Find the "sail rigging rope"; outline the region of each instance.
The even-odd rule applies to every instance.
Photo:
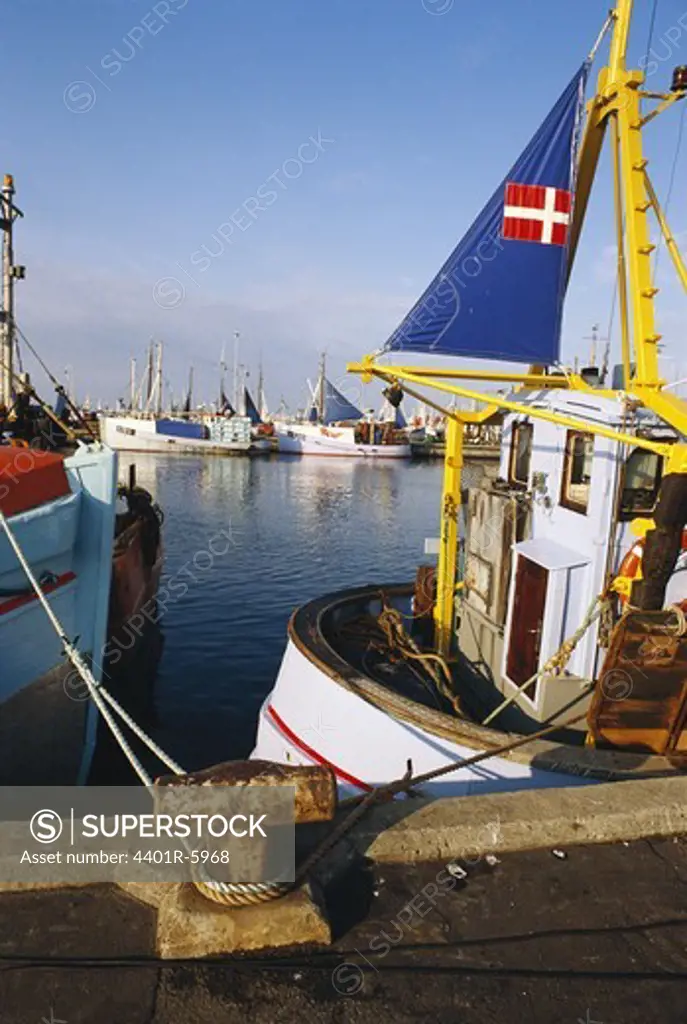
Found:
[[[674,187],[678,162],[681,150],[683,140],[685,120],[685,115],[687,112],[687,108],[683,105],[678,128],[678,134],[669,183],[664,210],[665,219],[667,218]],[[662,230],[659,235],[654,262],[654,284],[656,284],[658,274],[659,258],[661,254],[664,240],[664,235]]]
[[[589,64],[592,64],[601,45],[614,20],[612,11],[611,13],[609,13],[596,41],[589,54],[587,59]]]
[[[658,0],[653,0],[652,10],[650,19],[648,37],[645,55],[645,60],[647,64],[649,57],[651,51],[658,10]]]
[[[96,439],[96,435],[93,429],[83,415],[81,411],[68,394],[63,386],[50,370],[29,340],[14,318],[13,325],[14,331],[20,336],[55,388],[57,393],[63,396],[68,406],[93,439]],[[34,388],[34,394],[38,397]]]

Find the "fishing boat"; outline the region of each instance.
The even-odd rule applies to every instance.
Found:
[[[326,378],[325,359],[322,355],[317,384],[312,394],[311,404],[304,421],[277,422],[276,427],[279,453],[299,455],[342,456],[372,458],[410,458],[411,449],[405,433],[396,426],[395,418],[386,422],[378,422],[372,414],[366,417]]]
[[[384,354],[422,353],[430,365],[381,362],[376,353],[347,368],[433,406],[447,417],[446,450],[437,565],[420,567],[414,583],[381,582],[317,598],[294,612],[276,685],[262,706],[254,757],[298,764],[329,764],[346,792],[357,795],[403,777],[430,793],[468,794],[648,777],[684,771],[687,746],[687,405],[660,376],[651,229],[658,228],[682,284],[687,287],[687,270],[649,176],[643,127],[687,96],[687,67],[677,67],[667,92],[647,91],[644,73],[626,66],[633,0],[617,0],[588,59],[578,68],[543,123],[437,275],[384,347]],[[597,372],[577,372],[560,364],[561,315],[605,135],[613,153],[622,361],[609,388]],[[483,422],[499,409],[504,414],[498,479],[462,488],[463,444],[467,425]],[[431,365],[436,354],[525,363],[522,373]],[[585,103],[590,67],[610,34],[610,50],[591,98]],[[475,401],[479,412],[462,411],[449,404],[455,399]],[[480,381],[512,390],[490,395]]]
[[[24,268],[14,264],[12,238],[14,221],[21,215],[14,202],[14,182],[6,175],[2,191],[3,273],[0,375],[0,785],[73,785],[88,778],[97,735],[98,715],[65,656],[65,643],[71,643],[88,664],[98,684],[121,663],[115,674],[136,678],[137,657],[156,628],[153,612],[161,565],[160,515],[146,491],[136,486],[134,478],[120,488],[116,454],[90,434],[87,444],[43,402],[39,402],[27,376],[14,373],[15,325],[14,314],[14,281],[23,277]],[[125,624],[135,619],[140,623],[135,643],[129,644],[126,656],[113,645]],[[56,435],[72,443],[72,454],[52,450]],[[69,401],[61,389],[60,402]]]
[[[181,413],[163,413],[163,395],[162,342],[157,342],[157,356],[154,367],[153,346],[150,346],[146,372],[139,385],[136,381],[135,361],[132,359],[130,407],[122,411],[100,413],[100,438],[110,447],[118,451],[184,454],[204,454],[225,455],[248,454],[251,449],[251,423],[249,417],[236,415],[229,403],[219,405],[216,413],[197,412],[193,410],[193,368],[190,372],[188,389]],[[219,390],[223,396],[223,382]],[[143,391],[148,392],[143,401]]]
[[[118,451],[181,454],[235,455],[249,453],[251,449],[251,422],[242,417],[218,415],[207,415],[193,419],[172,415],[157,417],[134,416],[103,413],[100,417],[100,434],[104,443]]]
[[[274,426],[268,422],[264,394],[262,369],[260,369],[258,388],[259,406],[255,402],[244,380],[240,413],[249,419],[251,426],[250,434],[251,438],[251,454],[270,454],[275,450],[274,437]]]

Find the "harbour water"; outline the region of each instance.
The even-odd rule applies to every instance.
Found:
[[[404,581],[412,578],[423,555],[425,537],[437,537],[442,474],[442,464],[366,462],[358,459],[317,459],[280,457],[241,459],[134,455],[121,458],[122,477],[135,462],[138,483],[150,491],[164,510],[165,562],[159,616],[165,643],[155,688],[150,730],[167,751],[188,770],[249,754],[253,745],[259,705],[273,685],[285,645],[287,621],[295,606],[336,589],[377,581]],[[475,463],[473,474],[479,475],[484,469]]]

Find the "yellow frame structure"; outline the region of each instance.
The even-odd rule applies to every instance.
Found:
[[[648,176],[642,136],[643,127],[687,94],[684,90],[668,94],[643,92],[644,73],[626,68],[627,47],[634,0],[619,0],[611,14],[613,28],[608,65],[600,70],[596,94],[587,105],[587,117],[578,166],[576,200],[571,231],[569,269],[573,263],[607,127],[610,126],[614,161],[615,195],[622,355],[626,391],[594,391],[608,396],[629,393],[683,436],[687,436],[687,403],[666,390],[659,374],[658,345],[661,336],[656,332],[654,300],[658,290],[653,283],[651,257],[655,247],[650,238],[648,211],[652,208],[683,287],[687,288],[687,271]],[[590,386],[577,374],[517,373],[504,373],[382,364],[369,355],[362,362],[349,364],[348,371],[360,374],[364,382],[374,378],[402,385],[405,391],[448,416],[435,620],[435,640],[438,651],[446,656],[451,649],[456,586],[458,538],[458,509],[460,505],[464,423],[482,421],[499,408],[588,432],[656,452],[664,457],[664,473],[687,473],[687,444],[662,444],[616,430],[468,388],[460,382],[469,380],[510,384],[526,388],[563,388],[589,392]],[[471,399],[483,406],[482,411],[471,413],[447,409],[415,389],[427,385],[446,395]],[[640,106],[645,99],[658,100],[658,106],[644,116]]]

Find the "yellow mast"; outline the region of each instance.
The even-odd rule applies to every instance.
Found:
[[[660,339],[655,326],[654,297],[657,291],[652,282],[651,255],[655,248],[650,239],[647,212],[651,205],[647,195],[644,172],[647,164],[643,154],[639,89],[645,78],[641,71],[626,71],[626,58],[633,0],[620,0],[613,14],[614,26],[608,67],[599,75],[598,101],[605,105],[616,124],[618,151],[618,161],[616,187],[619,195],[624,195],[625,231],[624,260],[630,280],[629,290],[632,338],[634,342],[635,366],[632,382],[643,387],[656,388],[660,385],[658,367],[658,343]],[[623,340],[623,362],[627,367],[632,361],[630,357],[628,331]],[[624,384],[629,387],[629,377]]]
[[[596,95],[588,104],[586,126],[578,165],[577,190],[570,244],[570,265],[574,259],[607,126],[611,127],[614,162],[620,310],[625,392],[629,391],[681,434],[687,437],[687,403],[664,389],[658,367],[658,335],[655,324],[654,298],[658,290],[652,280],[651,256],[655,248],[650,239],[648,211],[653,209],[682,283],[687,291],[687,272],[648,177],[642,139],[642,127],[687,94],[685,75],[667,94],[642,92],[644,73],[626,68],[627,49],[634,0],[618,0],[611,14],[612,34],[608,64],[600,71]],[[577,375],[560,376],[543,374],[511,375],[377,364],[374,357],[365,357],[364,362],[347,367],[368,382],[373,377],[402,384],[428,384],[444,393],[475,399],[489,405],[570,426],[570,418],[450,383],[469,377],[473,380],[511,380],[527,387],[566,387],[575,391],[589,388]],[[463,425],[479,416],[444,409],[450,425],[447,435],[440,552],[437,577],[437,602],[435,608],[435,639],[438,651],[446,656],[451,651],[457,571],[458,528],[456,502],[460,500],[460,471],[463,459]],[[664,473],[687,473],[687,445],[681,443],[668,446],[622,434],[612,429],[589,423],[583,429],[662,453],[665,457]],[[659,100],[658,107],[643,117],[641,108],[643,99]]]

